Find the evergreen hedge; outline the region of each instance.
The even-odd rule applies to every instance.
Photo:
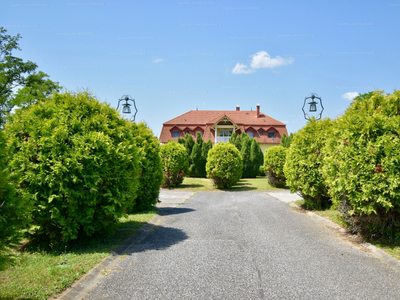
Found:
[[[49,238],[56,243],[76,239],[80,235],[89,236],[95,233],[109,231],[135,202],[139,171],[138,156],[130,123],[121,118],[116,110],[100,102],[87,92],[75,93],[55,93],[50,100],[17,110],[10,118],[5,127],[9,143],[10,158],[8,164],[19,198],[29,200],[33,206],[31,212],[32,224],[36,226],[36,234]]]

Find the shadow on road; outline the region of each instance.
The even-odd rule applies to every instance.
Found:
[[[130,254],[134,253],[143,252],[150,250],[162,250],[166,249],[187,239],[188,239],[188,235],[183,231],[176,228],[159,226],[151,233],[138,245],[130,251]]]
[[[170,207],[161,207],[163,208],[158,208],[161,213],[161,215],[175,215],[180,214],[187,213],[195,211],[196,210],[188,208]]]

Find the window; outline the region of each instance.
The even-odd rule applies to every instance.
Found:
[[[197,134],[200,133],[201,138],[202,136],[202,132],[200,131],[196,131],[195,137],[196,136],[197,138]]]
[[[268,138],[275,138],[275,132],[273,131],[269,131],[268,134]]]
[[[188,131],[187,129],[186,134],[190,134],[189,129]]]
[[[175,137],[179,137],[179,131],[175,130],[172,132],[172,137],[177,138]]]
[[[260,135],[263,135],[263,131],[261,129],[259,132]]]
[[[248,131],[247,133],[250,138],[254,138],[254,132],[252,131]]]

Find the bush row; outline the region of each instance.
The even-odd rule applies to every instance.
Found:
[[[356,97],[344,114],[333,121],[328,119],[320,121],[312,120],[294,136],[292,143],[288,150],[284,171],[291,190],[302,192],[308,208],[320,208],[328,204],[330,200],[354,232],[359,232],[368,236],[382,236],[395,240],[400,239],[400,130],[400,91],[395,91],[391,94],[385,94],[379,90]]]

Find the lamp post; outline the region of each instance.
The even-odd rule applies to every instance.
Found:
[[[316,120],[320,120],[323,112],[324,108],[322,104],[322,100],[317,94],[311,93],[310,96],[309,96],[304,99],[304,103],[302,109],[306,120],[310,120],[312,118],[310,117],[315,117]],[[307,100],[307,99],[311,99],[311,101],[307,103],[309,106],[309,111],[307,112],[311,113],[311,116],[306,112],[304,108],[305,108]],[[318,103],[321,107],[321,108],[320,112],[318,112]]]
[[[129,101],[133,102],[133,106],[134,106],[135,110],[135,112],[133,116],[133,121],[135,121],[135,118],[138,111],[135,103],[135,99],[132,98],[128,95],[124,95],[120,98],[122,99],[119,99],[117,109],[118,111],[119,106],[121,101],[125,101],[125,103],[122,103],[122,113],[125,114],[131,114],[132,112],[130,106],[132,106],[132,104],[129,103]]]

